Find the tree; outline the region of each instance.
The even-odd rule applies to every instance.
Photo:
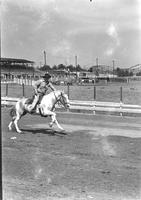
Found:
[[[90,67],[88,70],[88,72],[93,72],[93,67]]]
[[[65,65],[61,64],[59,64],[58,67],[59,70],[63,70],[67,67]]]
[[[51,70],[51,67],[49,65],[45,65],[39,69],[42,71],[46,71]]]
[[[72,65],[68,65],[67,67],[67,71],[68,70],[72,72],[75,71],[75,67]]]
[[[136,76],[141,76],[141,71],[137,73],[136,72]]]
[[[121,77],[128,76],[133,76],[133,73],[128,71],[127,69],[123,69],[117,68],[116,71],[117,76]]]
[[[55,64],[52,69],[55,70],[59,69],[58,68]]]
[[[85,71],[84,68],[83,70],[79,64],[76,66],[76,71]]]

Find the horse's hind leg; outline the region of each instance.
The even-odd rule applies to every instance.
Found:
[[[21,116],[18,112],[15,120],[14,119],[14,124],[17,132],[19,133],[23,132],[19,129],[18,125],[18,122],[21,117]]]
[[[12,127],[13,123],[14,123],[16,130],[18,133],[21,133],[20,129],[18,127],[17,123],[20,118],[20,116],[17,116],[13,117],[13,118],[11,122],[10,122],[8,126],[10,132],[12,129]]]
[[[16,117],[16,114],[15,107],[13,107],[10,112],[10,117],[11,115],[12,119],[8,126],[9,131],[11,131],[12,130],[12,126],[14,121]]]
[[[25,99],[24,101],[22,100],[20,101],[18,101],[15,106],[11,109],[10,114],[11,118],[12,116],[12,121],[10,122],[8,126],[9,130],[12,130],[12,125],[14,122],[15,127],[17,132],[19,133],[23,132],[19,129],[18,124],[18,122],[21,117],[27,113],[24,108]]]
[[[11,121],[8,126],[8,128],[11,132],[12,128],[13,121]]]
[[[13,120],[9,123],[8,128],[11,132],[12,128],[12,125],[14,120]]]

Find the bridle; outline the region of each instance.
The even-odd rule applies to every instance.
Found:
[[[56,99],[56,104],[58,102],[63,103],[61,104],[65,107],[67,104],[68,103],[64,101],[64,97],[62,91],[60,96],[61,97],[57,98],[55,92],[53,90],[54,95]],[[62,100],[61,102],[61,98],[62,96]]]

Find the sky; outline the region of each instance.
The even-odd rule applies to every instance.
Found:
[[[47,64],[51,66],[61,64],[67,65],[71,64],[76,65],[76,55],[77,57],[77,64],[86,69],[96,64],[96,58],[99,64],[112,66],[113,59],[115,63],[115,67],[122,67],[120,68],[130,67],[137,64],[141,64],[141,0],[61,0],[1,0],[1,16],[2,20],[1,27],[1,56],[9,58],[20,58],[34,61],[38,67],[44,65],[44,50],[46,53]]]

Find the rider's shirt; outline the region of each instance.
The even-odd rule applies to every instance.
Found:
[[[49,86],[52,90],[56,90],[55,89],[51,83],[49,82],[47,82],[43,79],[39,79],[41,80],[36,81],[33,87],[34,87],[35,93],[39,94],[43,94],[44,95],[47,91],[49,88]]]
[[[49,85],[49,81],[47,84],[44,79],[39,79],[41,80],[36,81],[33,87],[34,87],[35,91],[35,93],[41,94],[45,94],[48,89]]]

